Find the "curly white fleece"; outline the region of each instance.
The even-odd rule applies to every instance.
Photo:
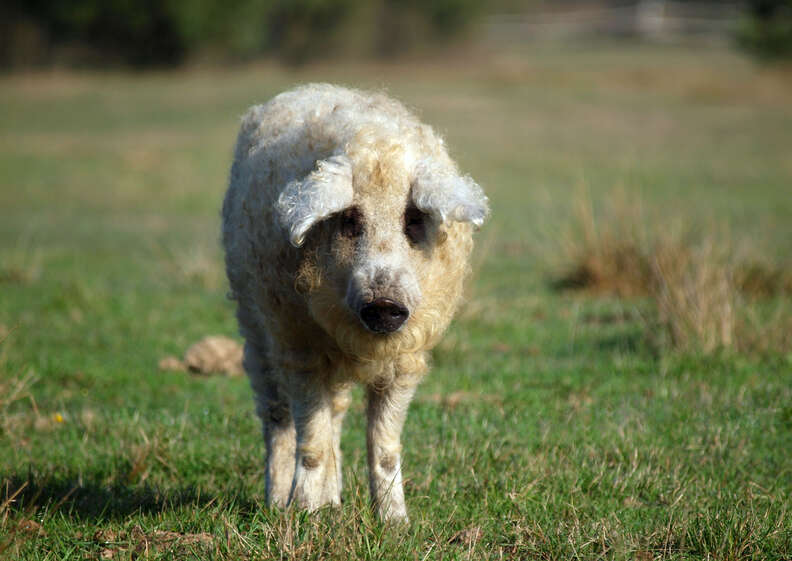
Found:
[[[311,509],[340,502],[340,430],[353,381],[366,385],[370,488],[379,515],[387,520],[407,518],[401,479],[400,434],[410,400],[427,367],[427,353],[439,340],[459,304],[472,246],[472,230],[482,224],[488,213],[487,197],[472,179],[459,173],[439,136],[396,101],[380,93],[367,93],[325,84],[314,84],[291,90],[249,110],[243,118],[223,208],[223,241],[226,252],[226,267],[242,333],[245,338],[245,367],[253,387],[267,443],[267,496],[270,504],[292,504]],[[373,300],[399,302],[410,316],[398,330],[388,334],[369,332],[364,326],[361,308]],[[424,234],[417,240],[408,235],[406,218],[413,215],[412,205],[427,214]],[[353,207],[360,220],[354,237],[345,235],[335,214]]]

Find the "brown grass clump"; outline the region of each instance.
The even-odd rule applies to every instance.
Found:
[[[648,293],[652,274],[651,266],[646,257],[645,243],[640,218],[642,214],[641,207],[631,202],[623,194],[618,194],[608,201],[606,212],[608,218],[598,222],[595,218],[589,197],[579,197],[576,204],[576,220],[568,236],[564,238],[562,255],[566,257],[566,270],[553,284],[558,289],[582,289],[599,293],[609,293],[624,297],[640,296]]]
[[[600,219],[595,218],[587,199],[579,199],[577,207],[576,221],[564,245],[565,271],[553,284],[557,288],[611,294],[621,297],[648,297],[654,305],[655,315],[646,322],[648,337],[658,344],[678,350],[711,353],[724,348],[751,352],[786,351],[792,349],[792,320],[789,303],[792,295],[792,269],[757,260],[747,263],[739,261],[731,243],[710,234],[693,236],[665,226],[663,230],[643,219],[640,205],[621,196],[610,198]],[[774,312],[769,314],[758,309],[756,304],[762,299],[773,299]]]
[[[18,441],[24,429],[18,415],[12,411],[13,405],[21,401],[30,401],[35,412],[37,412],[30,389],[35,379],[35,375],[32,370],[14,375],[6,370],[5,359],[6,346],[12,330],[0,325],[0,438],[6,438],[14,441]]]
[[[735,271],[735,283],[740,292],[746,296],[755,298],[781,296],[792,296],[792,268],[785,268],[771,263],[759,261],[739,264]]]
[[[663,334],[667,335],[673,348],[684,350],[699,350],[710,353],[720,348],[732,348],[737,340],[737,309],[741,302],[735,285],[732,267],[727,257],[713,240],[705,240],[693,248],[678,244],[658,244],[650,257],[652,266],[651,295],[657,307],[658,318]]]
[[[747,308],[746,314],[741,319],[739,332],[740,336],[739,343],[742,349],[763,353],[783,351],[792,352],[792,297],[777,303],[769,313],[763,313],[753,308]]]

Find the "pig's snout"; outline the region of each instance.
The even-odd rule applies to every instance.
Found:
[[[362,306],[359,314],[362,321],[367,328],[373,332],[378,333],[391,333],[397,331],[409,317],[409,310],[402,304],[388,298],[376,298],[375,300]]]

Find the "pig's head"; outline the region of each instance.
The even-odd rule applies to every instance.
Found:
[[[292,245],[303,249],[306,258],[297,278],[297,287],[305,294],[311,314],[345,352],[364,359],[420,350],[434,344],[446,327],[458,303],[472,245],[472,229],[481,225],[488,214],[487,200],[479,186],[468,177],[461,176],[443,149],[439,157],[423,155],[393,144],[375,144],[369,141],[360,150],[350,150],[322,159],[304,179],[290,183],[278,201],[279,219]]]

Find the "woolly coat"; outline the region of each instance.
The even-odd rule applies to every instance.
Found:
[[[471,250],[473,228],[481,224],[488,213],[486,197],[470,178],[461,176],[446,150],[443,140],[399,103],[379,93],[367,93],[324,84],[313,84],[287,92],[249,110],[243,118],[222,213],[226,266],[242,334],[262,358],[264,377],[306,376],[336,385],[356,381],[371,385],[391,384],[399,377],[420,378],[426,370],[425,352],[437,343],[460,302]],[[410,304],[410,318],[401,330],[385,335],[366,330],[351,302],[364,301],[379,291],[373,264],[394,264],[397,279],[388,284]],[[412,204],[428,216],[427,241],[413,245],[404,236],[405,208]],[[361,209],[365,234],[352,242],[339,236],[338,214],[350,206]],[[248,372],[256,388],[255,373]]]

